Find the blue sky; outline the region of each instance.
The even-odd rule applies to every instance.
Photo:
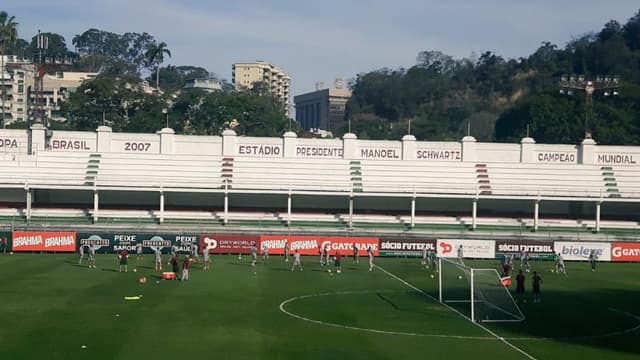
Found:
[[[422,50],[439,50],[459,58],[490,50],[508,58],[528,55],[546,40],[564,47],[567,41],[588,31],[598,30],[611,18],[623,23],[640,9],[638,0],[595,1],[589,0],[536,0],[466,0],[386,0],[327,0],[323,1],[289,0],[272,1],[244,0],[3,0],[0,8],[17,17],[21,37],[29,38],[39,30],[64,34],[70,47],[72,36],[92,27],[115,32],[149,32],[159,40],[167,42],[174,56],[168,62],[175,65],[193,65],[202,66],[224,78],[231,79],[231,63],[259,59],[275,63],[293,76],[293,94],[313,90],[316,81],[324,81],[328,86],[337,76],[349,79],[360,73],[384,67],[408,67],[414,64],[417,53]]]

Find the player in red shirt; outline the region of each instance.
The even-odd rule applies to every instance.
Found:
[[[340,252],[337,252],[335,257],[335,261],[334,263],[336,270],[337,273],[341,273],[342,269],[341,266],[342,254],[341,256]]]
[[[119,264],[119,272],[122,272],[124,268],[124,272],[128,272],[128,259],[129,255],[127,251],[126,250],[122,250],[118,257],[120,261]]]

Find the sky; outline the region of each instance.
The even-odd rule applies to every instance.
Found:
[[[291,75],[293,95],[315,90],[315,82],[322,81],[328,86],[337,78],[352,79],[358,74],[381,68],[409,67],[415,64],[416,55],[422,50],[438,50],[458,58],[466,57],[489,50],[507,58],[515,58],[530,55],[545,40],[563,47],[571,39],[590,31],[599,31],[611,18],[623,23],[640,10],[639,0],[538,0],[534,1],[516,0],[315,0],[98,0],[0,0],[0,9],[16,17],[21,38],[31,38],[39,29],[64,35],[70,48],[72,37],[92,27],[117,33],[132,32],[149,32],[159,41],[165,41],[172,53],[169,64],[202,66],[222,78],[231,79],[231,63],[262,60],[276,64]]]

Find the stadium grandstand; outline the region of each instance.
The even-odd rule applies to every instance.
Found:
[[[531,138],[523,138],[519,144],[477,142],[472,136],[466,136],[458,142],[425,142],[407,134],[399,141],[360,140],[353,134],[345,134],[342,139],[303,139],[288,131],[280,138],[238,137],[233,130],[227,130],[220,136],[197,136],[177,135],[169,127],[152,134],[114,133],[109,127],[101,126],[94,132],[51,131],[37,124],[29,130],[0,130],[0,221],[20,226],[33,223],[98,224],[120,223],[265,226],[284,227],[360,228],[375,227],[407,232],[434,229],[459,229],[474,230],[512,228],[535,230],[543,229],[595,232],[609,230],[636,234],[639,228],[640,190],[640,147],[599,145],[590,138],[577,145],[538,144]]]

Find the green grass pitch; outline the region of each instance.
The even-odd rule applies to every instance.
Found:
[[[428,297],[437,295],[437,279],[415,259],[375,259],[378,267],[369,273],[365,258],[357,264],[346,258],[343,274],[329,273],[319,265],[317,257],[303,257],[304,272],[290,272],[290,264],[277,257],[251,268],[248,257],[212,256],[213,268],[203,273],[199,264],[194,265],[188,282],[158,280],[150,254],[139,262],[132,255],[129,273],[118,273],[116,255],[98,255],[96,270],[77,266],[77,255],[24,254],[0,255],[0,269],[3,280],[0,286],[0,359],[225,359],[581,359],[640,359],[640,264],[600,264],[593,274],[586,263],[568,263],[568,278],[549,272],[553,264],[546,262],[531,262],[544,278],[541,304],[525,303],[520,306],[528,320],[522,323],[475,325],[458,314]],[[475,262],[474,266],[497,266],[497,261]],[[124,296],[143,295],[139,301],[125,301]],[[147,284],[139,284],[137,279],[142,276],[149,278]]]

